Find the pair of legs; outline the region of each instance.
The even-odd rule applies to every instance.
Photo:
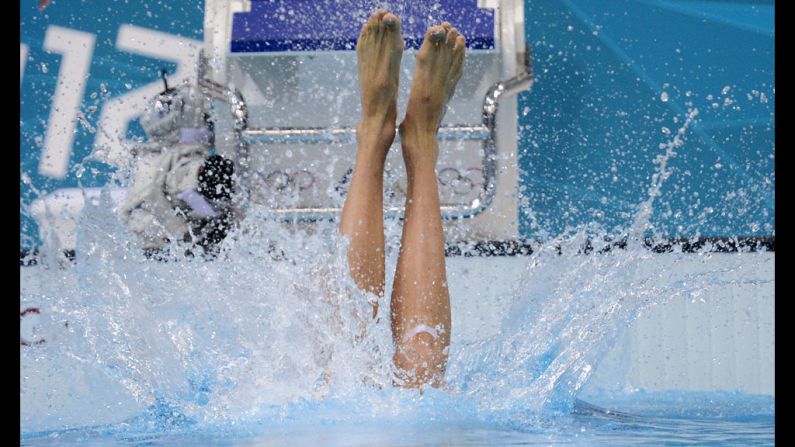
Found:
[[[397,384],[404,386],[416,387],[426,384],[441,387],[447,363],[447,348],[450,342],[451,314],[445,267],[444,244],[438,188],[435,166],[438,154],[436,135],[447,104],[463,71],[465,40],[448,22],[428,29],[418,55],[405,117],[399,128],[408,180],[404,227],[391,300],[391,323],[396,350],[394,361],[398,371]],[[385,158],[396,134],[397,100],[400,62],[404,46],[399,19],[388,11],[375,11],[362,29],[357,46],[362,108],[362,117],[357,128],[357,153],[354,171],[342,215],[340,230],[351,239],[348,257],[351,275],[358,287],[380,297],[384,295],[385,269],[383,207],[383,179]]]

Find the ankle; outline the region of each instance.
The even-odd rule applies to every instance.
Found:
[[[405,138],[426,140],[431,139],[435,140],[438,130],[438,123],[434,123],[426,119],[417,119],[409,112],[407,112],[399,127],[401,138],[405,140]]]
[[[400,125],[400,130],[402,150],[407,172],[410,178],[416,173],[428,172],[435,173],[435,167],[438,155],[438,144],[435,130],[412,125],[411,121],[407,119]]]
[[[383,118],[367,117],[363,117],[357,126],[357,139],[361,143],[365,143],[369,145],[374,145],[388,149],[393,142],[396,134],[396,125],[394,116],[390,117],[381,117]]]

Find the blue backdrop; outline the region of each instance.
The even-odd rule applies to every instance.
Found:
[[[532,50],[536,82],[531,92],[519,95],[521,191],[520,229],[525,238],[554,235],[567,228],[594,221],[615,232],[628,226],[637,205],[647,197],[655,159],[682,125],[688,110],[698,109],[697,121],[685,132],[685,141],[668,164],[672,172],[655,204],[653,221],[661,234],[672,236],[774,236],[774,8],[773,1],[613,0],[527,0],[525,15],[527,40]],[[21,1],[21,51],[26,55],[21,76],[20,128],[21,248],[26,249],[39,245],[36,224],[26,213],[27,206],[42,194],[64,187],[101,186],[108,182],[112,168],[98,162],[80,163],[91,153],[97,137],[96,128],[105,103],[155,80],[162,67],[174,72],[174,62],[146,57],[120,49],[116,37],[124,24],[199,40],[203,39],[203,1],[184,2],[56,0],[40,12],[34,0]],[[42,172],[41,167],[52,104],[65,51],[44,50],[47,33],[61,32],[59,27],[96,36],[70,153],[63,177]],[[71,57],[87,56],[91,49],[71,48]],[[131,124],[128,137],[143,135],[139,126]]]
[[[659,147],[672,139],[690,109],[698,109],[697,122],[686,131],[684,143],[668,163],[671,173],[656,201],[652,221],[662,236],[774,236],[774,1],[555,0],[526,2],[526,37],[534,53],[533,62],[537,76],[533,91],[520,95],[520,153],[524,207],[520,221],[522,234],[528,237],[558,233],[569,227],[594,221],[619,232],[629,224],[638,203],[646,199],[656,165],[652,161],[666,150]]]
[[[138,0],[130,2],[124,1],[55,0],[40,12],[36,0],[22,0],[20,4],[20,44],[27,47],[27,56],[21,78],[20,128],[21,188],[20,209],[21,213],[20,232],[22,250],[39,245],[38,230],[34,220],[27,215],[27,206],[41,194],[61,188],[81,185],[88,187],[101,186],[107,183],[112,169],[107,165],[97,162],[80,163],[92,152],[96,139],[98,122],[105,103],[158,79],[160,69],[165,68],[173,74],[176,64],[166,60],[149,58],[117,48],[117,35],[121,26],[129,24],[156,32],[162,32],[201,40],[203,35],[203,0],[173,2]],[[65,57],[55,51],[46,51],[45,40],[47,32],[59,32],[59,27],[89,33],[96,37],[66,173],[62,178],[39,173],[46,134],[60,69]],[[129,129],[128,137],[143,136],[143,130],[134,121]],[[91,51],[79,44],[72,52],[78,57]]]

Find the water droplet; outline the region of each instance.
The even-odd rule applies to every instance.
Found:
[[[670,129],[666,127],[662,127],[662,133],[666,135],[670,135],[671,133]]]
[[[78,113],[76,117],[81,126],[86,130],[94,134],[95,130],[91,124],[90,124],[82,113]],[[75,131],[77,130],[76,128]]]
[[[664,91],[660,94],[660,100],[663,102],[668,102],[669,98],[668,93]]]

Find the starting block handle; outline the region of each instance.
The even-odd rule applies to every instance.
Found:
[[[497,82],[491,86],[484,97],[482,109],[482,122],[480,126],[450,126],[440,128],[438,136],[439,140],[482,140],[484,152],[482,167],[484,178],[484,185],[478,197],[471,202],[469,206],[441,206],[442,219],[451,220],[471,218],[483,212],[493,201],[496,191],[497,127],[497,113],[502,99],[516,94],[531,87],[534,81],[529,48],[526,45],[524,66],[519,74],[511,78]],[[355,141],[355,128],[282,128],[248,129],[248,114],[244,98],[239,91],[230,89],[209,79],[206,75],[206,59],[202,51],[199,56],[198,67],[198,85],[209,95],[229,104],[235,125],[236,149],[236,156],[241,176],[244,180],[249,178],[248,167],[249,141],[276,143],[315,142],[348,142]],[[335,220],[341,212],[341,208],[285,208],[272,210],[270,214],[277,219],[288,221],[304,221]],[[402,219],[405,210],[401,207],[387,207],[385,211],[385,217]],[[247,185],[242,185],[244,197],[249,198]]]

